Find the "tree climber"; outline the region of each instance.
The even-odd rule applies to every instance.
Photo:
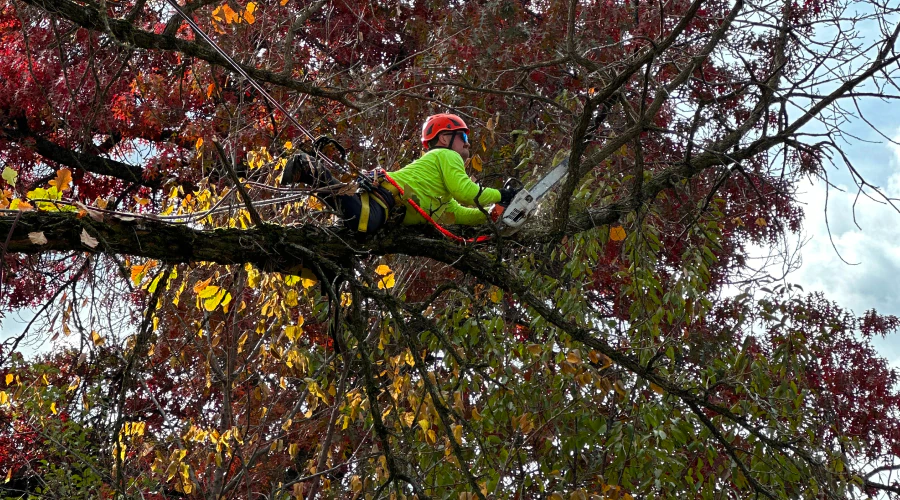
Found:
[[[468,176],[465,169],[465,160],[469,158],[468,127],[459,116],[452,114],[437,114],[427,118],[423,126],[421,138],[424,154],[412,163],[389,175],[394,182],[390,182],[383,173],[375,172],[370,189],[361,189],[351,194],[341,194],[338,187],[340,183],[325,166],[309,155],[302,153],[293,156],[285,166],[281,181],[283,185],[302,183],[318,190],[316,196],[343,216],[345,226],[361,233],[373,234],[389,222],[400,221],[405,225],[426,224],[426,219],[405,199],[410,197],[438,224],[478,225],[486,222],[485,213],[477,207],[485,207],[494,203],[509,204],[518,190],[486,188],[474,183]],[[400,196],[397,186],[403,189],[404,196]]]

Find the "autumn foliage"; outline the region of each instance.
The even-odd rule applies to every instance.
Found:
[[[820,177],[841,154],[842,100],[885,92],[896,70],[894,8],[875,3],[703,1],[639,2],[219,1],[178,3],[198,26],[285,110],[278,109],[163,1],[0,0],[0,234],[3,242],[0,308],[5,321],[22,314],[28,327],[4,339],[0,353],[0,482],[5,498],[181,498],[821,498],[900,497],[900,398],[896,373],[872,348],[872,337],[894,334],[900,319],[870,311],[860,316],[750,266],[751,253],[770,248],[772,267],[791,264],[778,245],[802,229],[804,213],[795,197],[798,181]],[[472,175],[496,188],[513,175],[530,185],[565,157],[572,171],[519,233],[506,235],[493,225],[451,231],[492,236],[487,243],[460,245],[429,227],[392,227],[371,238],[347,233],[309,189],[278,182],[287,159],[327,134],[348,149],[332,172],[352,191],[359,170],[399,168],[419,155],[418,129],[427,115],[451,110],[471,125]],[[865,46],[856,37],[855,24],[873,20],[887,27]]]

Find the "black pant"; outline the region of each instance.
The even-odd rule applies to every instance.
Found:
[[[327,189],[331,187],[337,188],[340,183],[324,165],[314,158],[304,153],[299,153],[290,159],[284,170],[282,184],[303,183],[318,190],[315,196],[332,209],[342,214],[344,227],[366,234],[374,234],[386,224],[390,212],[395,202],[391,193],[379,186],[373,186],[371,190],[362,190],[353,194],[337,194]]]

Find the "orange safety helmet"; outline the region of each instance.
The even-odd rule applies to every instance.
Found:
[[[449,131],[455,131],[460,130],[468,133],[468,127],[462,118],[454,114],[441,113],[434,115],[428,117],[423,125],[421,141],[424,148],[428,150],[428,142],[442,132]]]

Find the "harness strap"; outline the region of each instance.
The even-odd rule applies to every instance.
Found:
[[[360,216],[359,220],[358,231],[363,233],[367,232],[368,227],[368,223],[370,215],[370,199],[369,192],[363,192],[360,196],[362,204]]]
[[[410,198],[404,199],[420,215],[447,238],[462,243],[477,243],[487,241],[492,238],[488,235],[484,235],[473,238],[464,238],[452,233],[438,223],[420,206],[416,202]],[[378,169],[375,175],[382,175],[391,186],[394,187],[402,200],[404,196],[404,190],[382,169]]]

